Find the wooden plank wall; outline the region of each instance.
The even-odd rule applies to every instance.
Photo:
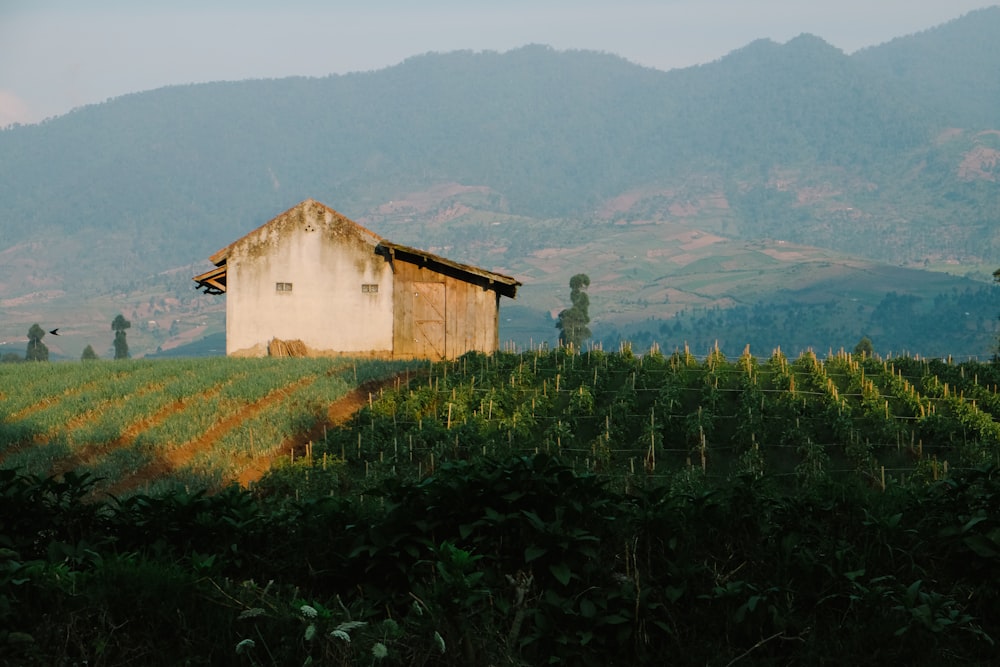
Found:
[[[418,336],[414,315],[413,301],[416,282],[440,282],[445,284],[446,313],[445,322],[445,356],[452,359],[474,350],[488,353],[498,350],[498,296],[496,291],[433,271],[427,268],[396,260],[395,264],[394,285],[394,307],[393,356],[399,358],[416,358],[428,356],[425,347],[415,340]]]

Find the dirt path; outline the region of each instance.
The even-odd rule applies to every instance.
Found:
[[[99,386],[99,381],[91,381],[86,383],[69,388],[56,395],[43,397],[38,401],[10,415],[6,419],[7,422],[14,422],[23,420],[33,414],[52,405],[56,405],[69,397],[83,393]]]
[[[2,422],[7,423],[13,423],[24,420],[34,414],[46,408],[57,404],[66,398],[77,395],[96,387],[98,383],[94,381],[68,389],[56,396],[46,397],[8,416]],[[33,434],[30,440],[11,445],[0,453],[0,466],[10,456],[31,447],[44,446],[50,442],[55,433],[39,431]],[[96,415],[86,414],[74,416],[73,421],[77,426],[81,426],[91,419],[96,418]]]
[[[134,490],[189,464],[197,455],[212,448],[224,434],[271,406],[284,400],[294,392],[315,381],[316,377],[306,377],[274,390],[264,397],[217,422],[203,434],[173,449],[166,451],[131,475],[115,481],[107,488],[96,490],[95,496],[117,495]],[[264,455],[253,458],[248,457],[237,463],[241,472],[233,480],[245,488],[262,478],[276,461],[294,451],[296,456],[304,455],[308,443],[322,440],[325,430],[342,424],[384,389],[399,386],[414,375],[413,370],[379,380],[369,381],[328,405],[325,417],[310,430],[287,440]],[[91,463],[116,450],[132,446],[141,434],[157,426],[195,401],[208,399],[221,391],[225,383],[220,383],[194,395],[172,401],[152,414],[132,423],[112,441],[81,446],[51,464],[48,475],[60,475]],[[73,428],[95,419],[99,410],[73,417],[71,421]],[[48,400],[21,410],[17,416],[24,418],[53,402]],[[38,440],[48,440],[52,434],[37,434],[31,443],[23,443],[22,446],[38,446]],[[0,460],[21,448],[16,446],[0,453]],[[152,385],[142,391],[152,391]]]
[[[80,466],[90,464],[99,458],[117,449],[131,446],[140,434],[160,424],[173,414],[181,411],[190,403],[195,400],[204,400],[220,392],[225,383],[221,383],[195,395],[175,400],[162,407],[154,414],[130,424],[124,432],[111,442],[87,445],[78,448],[67,456],[53,462],[49,471],[49,475],[61,475]]]
[[[144,485],[186,465],[200,453],[211,449],[222,435],[249,419],[276,402],[283,401],[293,392],[315,381],[316,377],[306,377],[271,392],[259,400],[246,406],[218,422],[197,438],[176,448],[165,451],[162,455],[141,468],[132,475],[119,480],[103,491],[104,494],[116,496]]]
[[[330,404],[325,420],[315,426],[309,431],[284,442],[266,455],[255,459],[241,472],[236,480],[245,489],[262,478],[276,461],[288,455],[289,451],[295,451],[296,455],[304,454],[307,444],[322,439],[324,430],[342,424],[369,402],[371,396],[390,386],[398,386],[402,376],[398,375],[380,380],[372,380],[356,388],[346,395]],[[407,372],[407,377],[413,374]]]

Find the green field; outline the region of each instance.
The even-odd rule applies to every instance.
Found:
[[[741,474],[802,479],[855,477],[877,486],[945,476],[946,471],[1000,463],[1000,400],[995,391],[1000,374],[995,366],[920,359],[855,359],[843,352],[821,360],[809,351],[791,361],[778,351],[763,360],[747,354],[729,361],[718,351],[699,359],[685,351],[670,355],[591,352],[574,356],[560,351],[471,357],[438,367],[404,392],[393,392],[366,408],[314,450],[342,461],[353,475],[417,478],[442,461],[547,453],[558,457],[576,469],[612,478],[625,484],[674,483],[679,479],[719,484]],[[319,485],[323,475],[314,471],[309,484]]]
[[[444,364],[285,358],[0,364],[0,662],[31,665],[278,665],[663,664],[695,665],[860,664],[992,664],[1000,604],[1000,460],[1000,368],[991,364],[912,358],[858,358],[845,354],[725,358],[724,354],[572,352],[563,349],[467,356]]]
[[[286,450],[301,444],[300,439],[326,420],[326,407],[366,382],[414,369],[416,364],[365,361],[300,359],[233,359],[214,357],[195,359],[0,365],[0,466],[42,476],[68,470],[94,475],[102,480],[100,486],[119,493],[148,492],[179,487],[217,489],[240,480],[241,475],[286,446]]]
[[[822,474],[860,475],[874,482],[927,474],[929,466],[969,468],[998,461],[1000,398],[994,392],[1000,375],[994,366],[913,359],[854,359],[843,352],[821,359],[809,351],[790,361],[780,351],[763,360],[746,354],[732,361],[717,351],[700,360],[689,352],[638,355],[595,351],[577,355],[545,351],[468,356],[459,361],[440,364],[301,359],[211,359],[42,364],[3,364],[0,374],[0,466],[43,476],[72,469],[99,477],[107,488],[152,493],[177,487],[220,489],[283,447],[290,459],[316,428],[326,424],[328,407],[364,382],[401,373],[421,376],[399,391],[382,392],[348,424],[312,437],[311,456],[344,465],[356,476],[415,478],[446,460],[531,454],[540,451],[559,456],[579,469],[616,477],[669,478],[691,468],[713,480],[752,470],[757,474],[802,475],[822,462]],[[316,486],[324,476],[319,470],[309,483]]]

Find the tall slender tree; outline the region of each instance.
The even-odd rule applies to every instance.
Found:
[[[46,332],[39,324],[35,323],[30,328],[28,334],[29,340],[25,359],[28,361],[48,361],[49,357],[49,351],[46,345],[42,341]]]
[[[588,327],[589,321],[589,298],[585,291],[590,286],[590,278],[585,274],[576,274],[571,278],[569,283],[571,291],[570,295],[572,306],[560,312],[555,327],[560,330],[559,339],[560,345],[572,347],[578,349],[582,346],[583,341],[591,337],[591,332]]]
[[[118,314],[113,321],[111,325],[112,330],[115,331],[114,347],[115,351],[114,359],[129,359],[129,352],[125,330],[131,327],[130,321],[124,318],[123,314]]]

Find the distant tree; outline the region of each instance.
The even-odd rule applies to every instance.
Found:
[[[24,358],[19,353],[13,352],[5,352],[0,358],[0,363],[12,363],[23,362]]]
[[[129,351],[125,331],[131,327],[131,322],[124,318],[123,314],[118,314],[113,321],[111,325],[112,330],[115,331],[114,347],[115,351],[114,359],[129,359]]]
[[[853,354],[864,358],[868,358],[874,356],[874,349],[872,341],[867,336],[863,336],[854,349]]]
[[[92,346],[88,344],[84,349],[81,356],[81,361],[87,361],[98,360],[99,358]]]
[[[995,342],[996,346],[995,346],[992,360],[994,364],[1000,363],[1000,336],[998,336]],[[994,282],[1000,282],[1000,269],[993,272]]]
[[[42,341],[45,335],[45,330],[41,328],[39,324],[35,323],[29,328],[28,337],[29,341],[25,358],[28,361],[48,361],[49,357],[49,351],[46,345]]]
[[[585,291],[590,285],[590,278],[585,274],[576,274],[570,280],[571,295],[570,295],[572,306],[560,312],[555,327],[560,330],[559,339],[560,345],[572,347],[578,349],[582,346],[583,341],[591,337],[591,332],[587,326],[590,320],[589,315],[589,298]]]

